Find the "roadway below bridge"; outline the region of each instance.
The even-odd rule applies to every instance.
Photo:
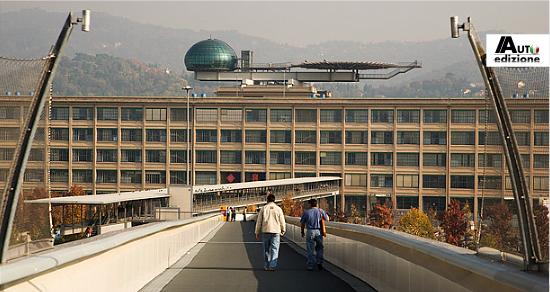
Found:
[[[364,283],[350,275],[327,263],[327,269],[320,271],[306,271],[306,259],[301,251],[291,243],[282,239],[279,255],[279,263],[276,271],[263,271],[263,253],[261,241],[255,241],[254,230],[254,221],[247,222],[225,222],[215,234],[198,245],[202,245],[196,254],[186,261],[185,257],[147,285],[142,291],[278,291],[374,291]]]

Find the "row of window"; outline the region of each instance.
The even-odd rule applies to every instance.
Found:
[[[414,109],[400,109],[396,111],[392,109],[370,109],[371,123],[393,123],[395,114],[397,123],[420,123],[420,110]],[[348,109],[344,111],[339,109],[319,109],[319,118],[320,122],[341,122],[345,119],[346,123],[368,123],[369,109]],[[220,108],[219,113],[219,120],[223,122],[242,122],[243,118],[248,122],[266,122],[268,109],[254,109]],[[144,117],[148,121],[165,121],[167,117],[167,108],[135,108],[121,107],[120,112],[120,120],[125,121],[142,121]],[[460,110],[451,110],[451,123],[476,124],[476,110]],[[447,123],[447,110],[440,109],[423,110],[422,122],[427,123]],[[198,122],[218,122],[218,108],[197,108],[196,113]],[[96,120],[118,120],[120,110],[116,107],[96,107]],[[270,122],[291,122],[293,117],[291,109],[270,109]],[[317,122],[317,109],[296,109],[294,115],[297,122]],[[72,107],[72,120],[92,120],[94,115],[94,107]],[[513,123],[531,123],[531,110],[511,110],[510,115]],[[52,107],[51,114],[51,120],[69,120],[69,107]],[[17,119],[19,115],[19,107],[0,107],[0,119]],[[187,110],[183,108],[171,108],[170,113],[171,121],[187,121]],[[477,113],[479,124],[496,122],[494,112],[481,110]],[[548,110],[534,110],[534,117],[535,123],[548,123]]]
[[[424,131],[422,141],[424,145],[447,145],[447,131]],[[475,145],[475,131],[451,131],[451,145]],[[420,145],[420,131],[397,131],[396,143],[402,145]],[[317,144],[317,130],[295,130],[294,137],[294,142],[298,144]],[[394,144],[394,131],[370,131],[371,144]],[[346,144],[368,144],[368,131],[344,131]],[[342,131],[320,130],[320,144],[342,144]],[[499,132],[489,132],[479,131],[478,136],[478,145],[502,145]],[[196,129],[196,142],[217,142],[219,132],[215,129]],[[267,143],[267,130],[246,130],[244,139],[248,143]],[[118,141],[118,128],[97,128],[97,141]],[[291,130],[270,130],[270,143],[291,143]],[[146,141],[157,142],[166,142],[167,136],[167,129],[145,129]],[[73,128],[73,141],[93,141],[93,128]],[[142,141],[143,129],[133,129],[121,128],[122,141]],[[238,143],[242,142],[242,130],[221,130],[221,142],[233,142]],[[51,139],[55,141],[69,141],[69,128],[51,128]],[[534,132],[534,146],[549,146],[549,132]],[[171,142],[186,142],[186,129],[170,129]],[[530,132],[516,132],[516,139],[519,146],[529,146],[531,142]],[[0,140],[19,133],[18,129],[12,128],[0,128]],[[13,133],[8,133],[1,129],[10,129]]]

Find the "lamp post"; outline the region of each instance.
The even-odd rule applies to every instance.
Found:
[[[191,193],[192,191],[192,183],[190,183],[190,172],[189,174],[190,168],[190,115],[190,90],[191,92],[194,88],[188,85],[185,85],[182,89],[186,91],[187,104],[187,108],[186,112],[187,116],[186,131],[186,184],[191,187]]]

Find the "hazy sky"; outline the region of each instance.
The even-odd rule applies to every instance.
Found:
[[[330,40],[351,40],[365,42],[379,42],[395,40],[415,41],[445,38],[449,37],[449,16],[457,15],[463,20],[470,15],[479,31],[498,30],[517,33],[548,33],[549,21],[549,1],[459,1],[402,1],[323,2],[312,1],[302,2],[231,2],[227,1],[219,2],[89,2],[85,1],[67,2],[2,2],[0,4],[0,12],[29,8],[41,8],[46,10],[67,12],[88,9],[125,17],[135,21],[176,28],[185,28],[195,30],[235,30],[245,34],[263,37],[274,41],[300,46]]]

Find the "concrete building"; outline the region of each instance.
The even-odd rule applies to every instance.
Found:
[[[340,176],[344,179],[340,192],[347,209],[354,202],[362,212],[375,202],[388,202],[400,210],[413,207],[443,209],[451,198],[469,202],[477,210],[482,197],[488,202],[513,199],[497,127],[491,114],[484,112],[492,106],[480,98],[382,98],[311,98],[301,94],[273,97],[272,91],[281,90],[280,86],[265,86],[263,95],[251,97],[233,96],[192,98],[192,167],[195,185],[313,176]],[[65,191],[72,185],[81,185],[89,194],[93,194],[161,188],[186,183],[186,99],[182,97],[53,97],[49,135],[37,135],[50,150],[32,155],[25,178],[27,185],[42,185],[49,180],[51,191]],[[532,196],[537,203],[548,197],[548,99],[509,99],[509,104]],[[21,96],[4,96],[0,114],[0,178],[5,181],[22,117]],[[231,91],[221,88],[219,93]]]

